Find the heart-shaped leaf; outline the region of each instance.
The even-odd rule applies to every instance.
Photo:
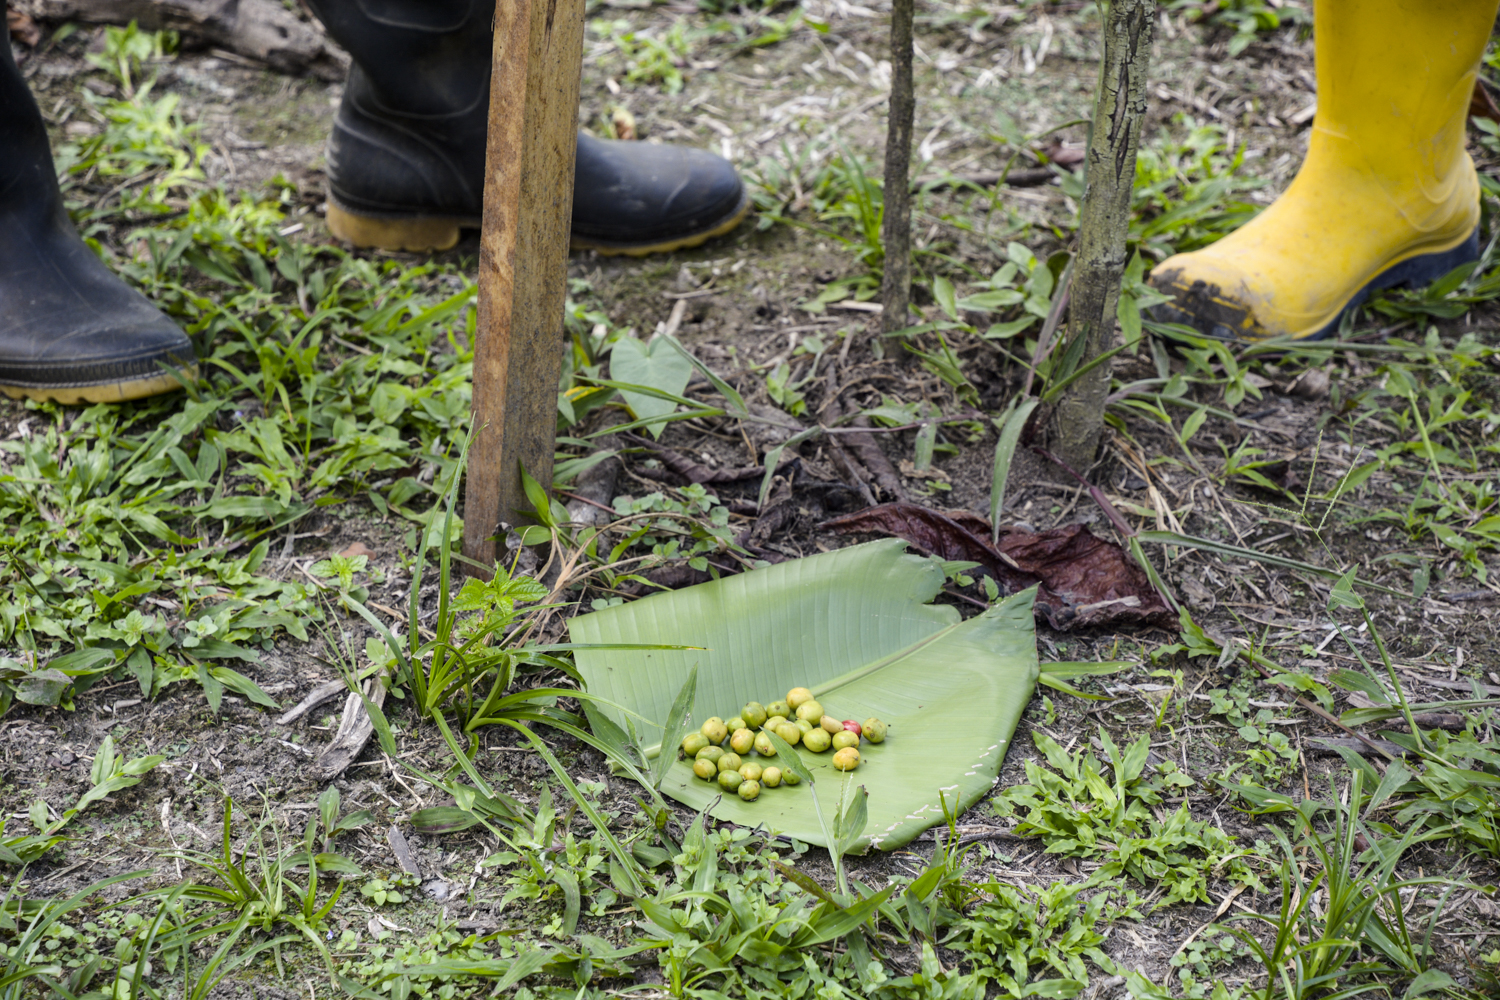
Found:
[[[769,703],[797,685],[809,687],[832,715],[845,720],[877,716],[888,724],[889,736],[882,744],[861,744],[862,763],[855,772],[840,773],[831,766],[831,754],[796,748],[799,761],[815,775],[825,809],[852,798],[841,793],[844,781],[868,787],[867,825],[851,849],[899,847],[943,818],[943,800],[961,810],[975,804],[991,787],[1038,673],[1030,589],[965,622],[953,607],[928,604],[944,584],[943,570],[932,561],[906,553],[900,540],[886,540],[821,554],[577,617],[570,623],[571,639],[581,643],[679,643],[705,647],[701,650],[578,650],[576,663],[591,693],[658,722],[642,742],[655,743],[693,666],[698,668],[692,719],[729,718],[749,699]],[[668,771],[661,791],[696,809],[711,805],[714,818],[772,830],[828,847],[813,797],[805,786],[765,788],[755,802],[745,802],[694,776],[687,761],[677,760]],[[617,710],[598,706],[623,724]],[[756,760],[766,766],[779,763],[775,757]]]
[[[634,337],[624,337],[615,343],[610,356],[610,370],[612,381],[648,387],[675,396],[681,396],[691,376],[692,364],[663,337],[645,343]],[[671,401],[623,389],[622,395],[637,419],[668,416],[677,408]],[[664,422],[645,426],[655,438],[659,439],[665,428]]]
[[[72,680],[65,674],[58,670],[47,668],[30,673],[17,684],[15,694],[16,700],[28,704],[52,707],[58,706],[62,698],[72,684]]]

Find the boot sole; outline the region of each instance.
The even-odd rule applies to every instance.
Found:
[[[1479,232],[1477,226],[1469,235],[1450,248],[1418,254],[1396,263],[1377,275],[1334,312],[1331,319],[1309,333],[1280,336],[1242,336],[1223,324],[1215,323],[1211,332],[1203,332],[1200,323],[1211,322],[1208,318],[1167,304],[1154,307],[1151,314],[1158,320],[1192,327],[1205,336],[1226,341],[1260,343],[1276,340],[1299,342],[1324,340],[1337,333],[1344,318],[1367,300],[1371,293],[1399,286],[1422,287],[1479,257]],[[1245,312],[1245,307],[1236,302],[1218,297],[1216,287],[1208,293],[1210,298],[1226,312]]]
[[[1327,325],[1309,337],[1298,338],[1308,340],[1322,340],[1336,334],[1344,317],[1363,303],[1372,292],[1400,286],[1421,287],[1445,276],[1461,265],[1478,260],[1480,255],[1478,226],[1468,236],[1451,249],[1418,255],[1399,262],[1375,277],[1351,299]]]
[[[748,214],[751,207],[751,200],[748,192],[743,192],[740,202],[726,219],[701,232],[656,242],[642,244],[622,243],[592,239],[574,235],[569,242],[572,250],[592,250],[603,256],[616,256],[623,255],[637,257],[696,247],[711,239],[728,233],[737,227]]]
[[[374,216],[355,213],[339,205],[330,197],[327,203],[326,223],[333,236],[361,248],[373,248],[394,252],[434,252],[448,249],[457,244],[462,228],[480,228],[480,220],[472,217],[437,216]],[[619,243],[576,236],[570,238],[570,250],[592,250],[604,256],[627,255],[637,257],[694,247],[734,229],[743,221],[751,207],[750,195],[746,191],[733,213],[723,221],[699,232],[648,243]]]
[[[432,252],[446,250],[457,244],[461,228],[479,228],[478,218],[445,216],[427,216],[387,217],[358,214],[340,206],[330,197],[327,202],[326,223],[332,235],[359,248],[373,248],[394,252]]]
[[[121,402],[153,396],[182,388],[182,382],[176,374],[164,372],[156,375],[119,382],[69,386],[32,386],[0,385],[0,392],[12,399],[28,399],[53,402],[63,405]],[[191,366],[180,373],[182,380],[197,379],[197,366]]]

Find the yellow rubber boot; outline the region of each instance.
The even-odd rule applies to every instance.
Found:
[[[1158,308],[1158,319],[1182,323],[1221,339],[1316,339],[1334,332],[1344,311],[1359,304],[1371,290],[1402,284],[1421,285],[1478,256],[1479,188],[1475,169],[1464,147],[1466,117],[1477,67],[1496,16],[1497,0],[1316,0],[1314,24],[1318,104],[1306,157],[1293,183],[1270,207],[1237,231],[1203,250],[1173,256],[1154,268],[1150,283],[1176,301]]]

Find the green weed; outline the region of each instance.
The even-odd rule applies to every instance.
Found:
[[[260,932],[272,952],[281,973],[281,945],[299,938],[307,941],[324,960],[332,974],[332,959],[322,939],[324,922],[337,903],[344,887],[340,881],[322,904],[317,900],[320,867],[316,857],[316,824],[309,822],[300,853],[280,841],[279,825],[268,811],[235,850],[232,839],[233,817],[232,801],[225,797],[220,851],[215,855],[190,849],[175,855],[211,876],[217,884],[184,886],[183,896],[216,904],[232,916],[218,926],[228,935],[221,947],[227,955],[235,939],[251,929]],[[278,927],[292,928],[296,935],[273,937]],[[299,867],[307,869],[305,880],[299,883],[292,874]],[[336,872],[344,865],[330,865]]]
[[[1059,882],[1039,891],[995,881],[971,887],[987,898],[972,909],[958,927],[967,938],[964,949],[982,981],[995,983],[1006,996],[1072,996],[1087,986],[1089,979],[1084,962],[1085,957],[1103,970],[1112,971],[1115,965],[1099,948],[1106,938],[1098,926],[1112,897],[1109,891],[1095,891],[1086,899],[1081,895],[1093,887],[1093,881],[1070,885]],[[1032,979],[1031,972],[1040,967],[1048,978]]]
[[[633,967],[627,961],[644,950],[638,945],[615,946],[595,935],[581,934],[573,945],[540,945],[530,940],[517,940],[516,931],[508,930],[482,936],[441,927],[429,933],[415,936],[384,929],[374,935],[374,942],[359,941],[355,932],[345,930],[333,948],[341,960],[338,966],[338,986],[349,996],[369,1000],[386,1000],[391,997],[416,997],[449,1000],[456,996],[479,996],[483,990],[497,995],[538,974],[574,984],[567,992],[542,986],[535,992],[521,985],[513,995],[521,998],[548,997],[600,997],[590,983],[629,975]]]
[[[201,153],[191,129],[148,100],[150,87],[141,84],[126,98],[101,104],[103,131],[60,157],[72,196],[90,199],[78,220],[120,272],[184,325],[198,349],[201,375],[181,395],[75,412],[35,402],[16,439],[0,443],[0,513],[10,529],[0,544],[0,643],[23,653],[0,666],[0,712],[16,698],[33,704],[68,705],[73,692],[100,677],[134,677],[147,697],[185,679],[202,684],[215,711],[225,689],[268,705],[275,704],[230,663],[256,661],[260,648],[284,632],[306,640],[305,622],[318,620],[317,587],[268,574],[271,540],[317,510],[354,502],[425,525],[433,486],[454,474],[447,452],[467,428],[474,289],[456,268],[369,261],[336,249],[295,243],[281,233],[296,202],[289,184],[236,199],[204,185],[194,172]],[[121,36],[112,56],[139,79],[142,45]],[[118,254],[111,233],[132,251]]]
[[[1226,147],[1227,128],[1217,123],[1202,125],[1184,113],[1173,117],[1171,128],[1162,128],[1153,140],[1141,143],[1132,198],[1131,241],[1159,260],[1176,252],[1186,252],[1207,245],[1246,223],[1259,209],[1241,196],[1262,187],[1265,183],[1243,172],[1245,147],[1232,151]]]
[[[626,80],[633,83],[658,84],[668,94],[678,94],[686,83],[681,69],[686,65],[693,48],[686,21],[679,18],[659,38],[654,28],[634,30],[630,21],[596,22],[589,25],[594,32],[608,37],[626,63]]]
[[[1185,801],[1176,812],[1160,816],[1155,811],[1169,791],[1192,787],[1194,780],[1167,761],[1157,767],[1158,775],[1144,777],[1150,737],[1143,736],[1122,750],[1101,727],[1099,735],[1108,759],[1103,764],[1089,751],[1070,754],[1043,733],[1033,732],[1033,738],[1052,769],[1026,761],[1027,782],[1005,790],[992,801],[997,816],[1018,816],[1017,834],[1040,836],[1049,854],[1102,859],[1104,877],[1126,873],[1144,885],[1159,886],[1166,892],[1156,905],[1163,906],[1179,901],[1208,900],[1207,879],[1220,878],[1260,886],[1259,878],[1245,859],[1248,852],[1215,825],[1192,819]]]
[[[160,755],[148,755],[127,760],[123,754],[116,754],[114,739],[106,735],[96,750],[89,775],[91,786],[74,805],[53,820],[45,801],[37,800],[28,811],[28,819],[37,833],[7,838],[3,837],[5,820],[0,818],[0,862],[16,865],[26,865],[45,854],[48,849],[67,839],[60,833],[74,818],[94,803],[101,802],[113,793],[139,784],[143,777],[165,759]]]
[[[65,918],[90,905],[91,900],[106,889],[148,876],[149,872],[138,871],[96,882],[64,900],[28,900],[18,895],[15,882],[8,887],[0,907],[0,1000],[22,1000],[45,989],[63,997],[87,990],[108,960],[104,954],[96,952],[78,960],[64,960],[58,954],[59,944],[79,936]],[[129,952],[129,942],[115,931],[116,955]]]
[[[1185,10],[1192,19],[1201,19],[1209,24],[1232,29],[1233,33],[1226,44],[1231,57],[1239,55],[1263,33],[1273,32],[1284,26],[1298,26],[1301,31],[1311,30],[1312,14],[1308,8],[1296,2],[1268,2],[1264,0],[1227,0],[1209,8],[1188,0],[1174,0],[1164,6],[1169,10]]]
[[[1408,899],[1425,887],[1447,886],[1449,894],[1459,886],[1447,878],[1395,879],[1394,869],[1415,838],[1416,829],[1363,851],[1356,844],[1366,836],[1356,815],[1340,805],[1336,787],[1328,803],[1309,801],[1298,810],[1308,827],[1297,849],[1279,829],[1275,831],[1284,856],[1279,874],[1281,904],[1277,914],[1234,914],[1235,922],[1254,921],[1272,931],[1269,943],[1244,929],[1227,928],[1254,956],[1266,973],[1266,987],[1252,994],[1259,1000],[1294,1000],[1321,995],[1341,985],[1340,996],[1355,996],[1379,992],[1391,997],[1394,979],[1413,980],[1403,996],[1417,996],[1456,985],[1447,974],[1429,967],[1431,934],[1441,908],[1435,910],[1425,934],[1408,925]],[[1312,830],[1311,813],[1325,807],[1334,819],[1327,837]],[[1363,774],[1356,769],[1349,788],[1350,802],[1360,802]],[[1303,850],[1316,858],[1317,870],[1308,879],[1300,856]]]

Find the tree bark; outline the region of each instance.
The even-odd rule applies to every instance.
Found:
[[[914,0],[893,0],[891,31],[891,52],[892,74],[884,168],[882,238],[884,246],[884,264],[882,284],[882,328],[886,333],[908,327],[911,272],[910,186],[909,171],[915,101],[913,82],[913,30]]]
[[[1119,295],[1125,267],[1130,205],[1139,141],[1147,105],[1146,86],[1156,0],[1112,0],[1104,25],[1104,50],[1087,162],[1086,189],[1081,210],[1079,243],[1072,281],[1068,336],[1054,354],[1054,359],[1078,358],[1071,371],[1080,370],[1107,350],[1114,333]],[[1109,380],[1109,366],[1102,363],[1073,382],[1057,400],[1050,428],[1055,451],[1070,465],[1085,472],[1097,453]],[[1054,378],[1066,376],[1054,369]]]

